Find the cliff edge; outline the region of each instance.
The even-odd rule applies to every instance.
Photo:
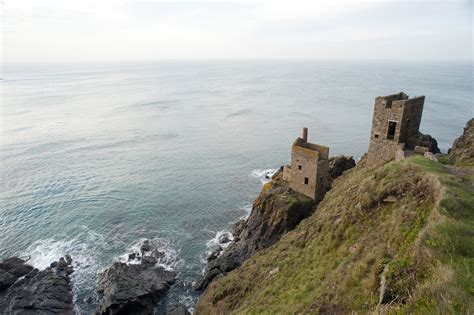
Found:
[[[474,227],[473,159],[465,159],[464,155],[457,162],[462,168],[447,166],[420,156],[414,156],[398,162],[392,161],[369,171],[362,160],[353,170],[344,174],[333,182],[332,188],[310,216],[272,246],[255,253],[238,268],[212,282],[198,301],[195,314],[291,313],[337,314],[378,312],[425,313],[474,313],[474,244],[472,234]],[[464,142],[457,150],[472,150],[472,142]],[[463,139],[472,139],[472,128],[467,128]]]

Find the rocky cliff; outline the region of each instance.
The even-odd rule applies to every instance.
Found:
[[[281,168],[273,177],[270,182],[265,185],[253,205],[249,219],[236,222],[231,230],[235,240],[224,251],[213,252],[208,259],[209,263],[202,278],[195,285],[195,290],[202,291],[213,281],[240,266],[244,261],[257,252],[274,244],[285,234],[293,229],[304,219],[313,213],[315,204],[313,200],[290,189],[288,184],[283,178]],[[332,179],[339,177],[345,171],[355,166],[355,162],[352,157],[338,156],[330,159],[330,172]]]
[[[464,164],[471,164],[474,160],[474,117],[467,122],[466,126],[462,135],[455,140],[451,149],[449,150],[448,155],[452,162],[456,163],[460,162]]]
[[[301,313],[332,314],[387,312],[412,313],[474,313],[473,287],[474,251],[472,235],[474,223],[473,163],[463,155],[461,168],[446,166],[420,156],[415,156],[399,162],[390,162],[375,169],[367,170],[363,160],[353,169],[334,181],[332,187],[323,200],[309,216],[270,247],[263,249],[252,255],[237,268],[211,283],[198,301],[195,314]],[[472,151],[472,143],[464,140],[462,146],[457,140],[451,152]],[[463,139],[472,139],[472,129],[466,129]],[[283,193],[276,190],[274,194]]]

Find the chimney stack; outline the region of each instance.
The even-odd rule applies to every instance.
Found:
[[[307,140],[308,136],[308,128],[306,127],[305,126],[302,130],[302,139],[304,143],[306,143],[308,139]]]

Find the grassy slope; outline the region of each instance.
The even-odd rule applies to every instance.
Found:
[[[313,215],[304,221],[293,231],[285,235],[277,244],[253,256],[239,268],[211,285],[201,298],[197,307],[197,314],[248,313],[284,314],[299,313],[346,313],[353,310],[364,313],[377,310],[398,313],[465,313],[474,311],[474,196],[472,192],[472,172],[467,171],[467,185],[454,170],[420,157],[416,157],[402,162],[392,162],[372,171],[368,171],[361,165],[339,178]],[[386,279],[387,294],[393,302],[378,307],[381,275]]]

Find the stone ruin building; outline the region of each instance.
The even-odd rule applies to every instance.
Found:
[[[307,141],[308,129],[303,127],[302,137],[295,140],[292,146],[291,160],[291,164],[284,167],[283,172],[283,179],[288,181],[290,188],[317,201],[321,200],[326,192],[329,184],[329,168],[328,164],[329,148],[321,145],[310,143]]]
[[[367,156],[367,167],[373,167],[382,164],[394,158],[398,160],[410,155],[417,154],[422,154],[429,158],[436,159],[431,152],[437,153],[438,148],[436,142],[428,135],[424,135],[419,131],[424,103],[424,96],[410,98],[405,93],[401,92],[397,94],[377,97],[375,102],[369,148]]]

